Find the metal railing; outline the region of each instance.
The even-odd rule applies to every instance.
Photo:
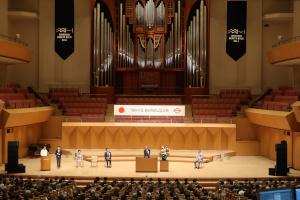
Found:
[[[293,42],[300,41],[300,36],[296,36],[294,37],[293,37],[281,40],[272,46],[273,48],[286,44]]]
[[[17,37],[13,37],[2,34],[0,34],[0,39],[4,39],[9,41],[17,43],[27,47],[28,45],[28,44],[22,41],[18,38]]]

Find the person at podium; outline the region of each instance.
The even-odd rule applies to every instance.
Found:
[[[42,150],[41,148],[40,155],[40,156],[45,157],[49,156],[48,155],[48,151],[45,145]]]
[[[146,146],[144,150],[144,158],[150,158],[150,156],[151,150]]]
[[[61,164],[61,161],[62,151],[60,147],[61,146],[58,146],[55,152],[57,164],[57,168],[60,168]]]
[[[107,147],[106,150],[104,154],[104,157],[106,162],[106,166],[107,168],[111,168],[111,159],[112,155],[110,151],[108,151]]]

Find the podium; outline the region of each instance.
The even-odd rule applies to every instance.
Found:
[[[51,160],[50,156],[42,156],[41,159],[41,171],[50,171],[51,169]]]
[[[169,161],[167,160],[161,160],[160,163],[160,171],[163,172],[168,172],[169,170]]]
[[[158,172],[158,166],[157,159],[156,157],[150,158],[136,157],[136,172]]]

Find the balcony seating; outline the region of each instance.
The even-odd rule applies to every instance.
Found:
[[[290,111],[291,109],[291,104],[299,100],[299,97],[300,91],[288,86],[280,86],[279,89],[275,90],[272,91],[271,95],[268,95],[264,97],[264,99],[256,103],[255,108],[271,110],[286,111]]]
[[[0,99],[4,101],[7,109],[26,108],[34,107],[38,105],[38,103],[39,103],[34,95],[34,94],[28,92],[28,90],[24,88],[21,88],[19,85],[15,84],[13,85],[9,85],[0,87]]]

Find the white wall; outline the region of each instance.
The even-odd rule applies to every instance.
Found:
[[[12,65],[8,66],[7,73],[7,83],[19,83],[23,87],[31,86],[35,89],[38,89],[38,70],[39,65],[38,50],[39,37],[38,30],[38,19],[9,19],[9,35],[13,36],[18,33],[20,34],[21,40],[27,43],[29,48],[32,49],[33,54],[31,62],[24,64]]]
[[[226,54],[226,39],[227,7],[226,0],[211,0],[210,44],[210,93],[218,93],[220,89],[228,87],[232,88],[241,87],[246,87],[251,89],[253,93],[261,93],[261,59],[262,33],[261,35],[262,27],[262,0],[254,0],[248,1],[247,12],[248,12],[247,23],[247,52],[241,59],[236,62]]]
[[[277,88],[283,85],[293,85],[293,71],[291,67],[283,66],[276,66],[270,64],[267,58],[267,54],[270,50],[274,44],[278,43],[278,36],[281,35],[283,40],[292,37],[293,22],[289,21],[280,22],[279,20],[274,22],[263,22],[263,40],[262,47],[263,51],[262,58],[263,62],[262,69],[262,82],[263,90],[270,88]],[[281,1],[283,0],[263,0],[263,14],[281,12],[285,12],[293,10],[293,2],[290,0]]]
[[[89,92],[90,68],[90,25],[91,21],[90,14],[90,1],[84,0],[75,0],[75,52],[65,61],[56,54],[54,50],[54,27],[55,23],[54,2],[53,0],[41,0],[39,6],[40,19],[39,22],[39,84],[39,92],[47,92],[49,87],[56,85],[80,87],[83,92]]]

